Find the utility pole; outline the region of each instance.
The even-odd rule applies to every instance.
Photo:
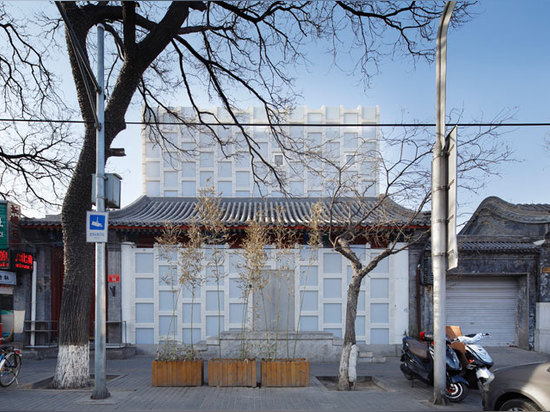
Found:
[[[434,282],[433,294],[434,340],[434,382],[433,403],[439,405],[446,404],[445,392],[446,386],[446,314],[445,310],[446,300],[447,212],[446,196],[447,184],[445,173],[446,160],[445,149],[446,80],[447,30],[456,1],[447,1],[439,25],[436,47],[436,142],[434,148],[432,167],[432,199],[431,236],[432,270]]]
[[[104,399],[110,396],[106,386],[106,324],[105,320],[106,306],[105,283],[105,242],[96,242],[95,287],[95,318],[94,339],[95,357],[94,388],[91,399]],[[98,212],[105,212],[105,197],[104,193],[105,179],[104,175],[105,153],[104,134],[105,130],[104,113],[104,26],[100,23],[97,27],[98,56],[97,69],[97,76],[98,88],[96,96],[97,129],[96,144],[96,206]]]

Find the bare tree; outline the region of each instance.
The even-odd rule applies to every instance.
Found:
[[[69,153],[75,150],[75,139],[70,137],[67,125],[60,123],[49,123],[44,121],[52,117],[61,119],[63,104],[56,90],[55,78],[44,57],[47,53],[48,45],[38,41],[32,36],[21,29],[22,22],[9,15],[3,2],[0,6],[0,41],[3,46],[0,52],[0,111],[6,119],[0,126],[0,196],[4,199],[17,199],[18,203],[37,207],[41,204],[60,206],[66,185],[70,178],[74,163]],[[36,122],[15,122],[23,118],[32,119]]]
[[[311,166],[311,161],[306,164],[311,173],[320,171],[323,175],[325,188],[332,193],[331,200],[324,205],[324,226],[327,232],[330,246],[348,260],[353,270],[353,274],[348,285],[344,342],[339,368],[338,390],[349,390],[352,386],[348,372],[356,366],[350,362],[350,355],[356,342],[355,325],[359,293],[362,281],[386,258],[406,250],[412,245],[418,243],[424,245],[429,238],[430,218],[426,211],[431,198],[431,175],[430,168],[434,141],[433,134],[425,128],[413,127],[405,130],[385,132],[379,131],[379,138],[370,141],[358,139],[356,153],[344,159],[338,159],[331,155],[330,150],[309,150],[309,157],[316,155],[318,164]],[[457,164],[460,186],[468,190],[478,190],[486,180],[486,175],[499,173],[496,165],[512,160],[510,151],[496,134],[497,124],[507,120],[510,113],[502,113],[491,122],[496,125],[474,130],[460,130],[458,142],[458,159]],[[368,244],[374,253],[362,259],[353,246]],[[376,195],[375,184],[380,186],[380,194]]]
[[[255,2],[194,1],[164,3],[58,2],[72,31],[75,43],[79,43],[83,51],[82,59],[90,63],[95,43],[88,37],[94,25],[103,24],[109,36],[107,45],[112,51],[106,65],[108,84],[105,112],[106,128],[105,132],[106,160],[111,154],[109,148],[115,137],[126,127],[125,115],[134,98],[140,97],[150,126],[156,129],[159,143],[168,145],[155,108],[161,107],[176,120],[185,124],[187,119],[167,104],[183,95],[193,108],[193,116],[209,130],[223,149],[228,143],[212,124],[221,124],[221,118],[200,108],[200,96],[206,93],[212,102],[224,108],[229,120],[240,125],[242,140],[251,155],[251,166],[256,179],[266,179],[257,170],[257,164],[263,164],[279,182],[283,183],[275,168],[262,155],[260,149],[238,116],[239,103],[247,98],[262,107],[275,140],[285,152],[299,152],[299,145],[289,140],[277,125],[296,98],[291,88],[293,80],[291,75],[294,65],[304,62],[303,46],[314,38],[338,54],[345,41],[338,36],[346,31],[349,35],[346,41],[352,53],[358,53],[357,64],[366,79],[375,72],[378,62],[386,56],[400,53],[417,58],[431,59],[433,52],[434,29],[444,3],[344,2]],[[88,325],[93,276],[93,249],[85,241],[85,234],[82,229],[86,211],[90,209],[91,176],[95,163],[95,133],[93,108],[87,93],[88,83],[79,68],[75,47],[66,34],[66,45],[75,84],[79,111],[85,125],[79,155],[63,202],[62,221],[65,256],[65,276],[61,311],[58,362],[53,384],[60,389],[86,385],[88,377]],[[50,73],[39,61],[40,53],[33,52],[30,40],[22,45],[11,43],[15,51],[25,49],[35,61],[28,66],[31,73]],[[54,38],[62,25],[61,18],[51,13],[42,18],[43,30],[34,41],[45,33]],[[42,102],[56,93],[50,87],[50,76],[34,78],[40,86]],[[25,26],[9,19],[2,5],[2,22],[10,21],[10,33],[25,33]],[[466,20],[470,4],[462,3],[454,14],[456,24]],[[24,108],[33,101],[18,99]]]

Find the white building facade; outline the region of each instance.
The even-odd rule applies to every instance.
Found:
[[[348,261],[332,249],[324,247],[314,250],[299,244],[285,258],[286,265],[281,266],[280,250],[269,248],[265,272],[277,275],[283,272],[287,281],[277,293],[271,285],[271,293],[276,294],[277,308],[281,308],[286,325],[273,328],[273,319],[255,320],[253,311],[260,309],[259,296],[255,294],[246,307],[239,284],[239,272],[242,268],[242,250],[224,247],[222,263],[217,269],[222,275],[217,283],[209,273],[208,250],[204,250],[205,262],[201,275],[206,281],[193,293],[175,283],[166,282],[166,274],[174,271],[173,262],[165,261],[157,247],[142,248],[128,242],[121,245],[121,305],[128,343],[139,345],[156,345],[175,331],[176,340],[185,343],[204,341],[218,336],[222,331],[242,331],[244,315],[247,329],[265,330],[268,322],[268,329],[330,332],[337,338],[343,338],[346,312],[347,286],[353,271]],[[185,156],[155,143],[145,131],[143,135],[143,193],[150,198],[197,198],[200,188],[211,187],[224,198],[275,198],[284,196],[276,183],[255,183],[251,169],[251,158],[241,141],[238,128],[217,126],[230,142],[223,153],[209,135],[196,129],[167,124],[162,126],[163,132],[173,145],[194,152]],[[287,134],[296,141],[303,140],[309,148],[320,151],[340,165],[346,165],[360,180],[366,189],[363,195],[375,198],[378,194],[376,164],[380,146],[376,126],[379,121],[379,107],[358,107],[354,109],[324,106],[317,110],[298,108],[288,118]],[[407,250],[384,259],[363,282],[359,298],[356,325],[357,342],[370,344],[398,344],[408,327],[409,277],[409,260]],[[332,196],[331,173],[321,165],[308,168],[284,155],[274,140],[270,138],[265,125],[266,119],[255,108],[239,114],[242,122],[255,125],[247,126],[263,157],[274,164],[285,175],[288,190],[293,197],[320,198]],[[379,252],[367,244],[353,246],[365,264]],[[160,116],[160,120],[170,120],[169,116]],[[178,109],[184,116],[187,109]],[[223,120],[222,113],[215,113]]]
[[[251,169],[251,158],[238,127],[213,126],[223,140],[229,142],[222,150],[208,131],[164,123],[162,130],[166,138],[172,143],[163,147],[153,142],[147,128],[143,133],[143,193],[148,196],[181,197],[196,197],[201,187],[211,186],[224,197],[239,197],[282,196],[280,186],[273,181],[265,183],[255,182]],[[288,125],[283,128],[293,142],[304,141],[304,149],[321,153],[324,157],[336,160],[348,173],[361,178],[363,186],[367,188],[365,196],[378,196],[376,161],[379,155],[379,142],[376,125],[379,121],[379,107],[366,107],[360,106],[355,109],[324,106],[316,111],[305,107],[295,109],[288,117]],[[239,112],[239,119],[246,124],[258,124],[258,126],[245,126],[256,143],[260,154],[286,177],[288,193],[293,196],[319,197],[332,195],[331,175],[335,173],[325,164],[310,159],[310,169],[301,161],[288,158],[270,135],[266,126],[266,117],[256,108],[251,108],[247,111]],[[213,113],[222,121],[231,122],[219,109],[212,109]],[[267,173],[264,165],[255,159],[258,174]],[[160,120],[169,123],[174,120],[172,116],[160,114]],[[183,117],[194,120],[185,108],[178,108]],[[177,153],[174,146],[190,151],[188,155]]]
[[[186,343],[195,342],[218,336],[219,331],[242,331],[244,307],[243,293],[239,286],[239,273],[241,269],[242,255],[237,249],[225,249],[219,284],[207,274],[208,268],[203,269],[202,276],[210,280],[197,289],[194,298],[190,290],[167,283],[163,274],[169,272],[171,263],[162,259],[157,249],[137,248],[130,243],[122,246],[123,287],[122,291],[123,313],[130,343],[141,345],[155,344],[172,334],[174,324],[176,338]],[[280,301],[282,330],[286,330],[287,313],[292,319],[290,330],[331,332],[336,337],[343,337],[345,320],[347,286],[352,274],[352,268],[342,256],[331,249],[323,248],[316,250],[297,248],[291,256],[291,264],[283,269],[290,272],[289,285],[283,286],[283,293],[273,296]],[[356,324],[356,335],[358,343],[381,344],[398,344],[408,327],[408,253],[403,251],[386,259],[363,281],[359,297]],[[265,271],[281,269],[277,256],[278,250],[270,249]],[[365,261],[380,251],[358,246],[356,250]],[[249,302],[247,315],[252,320],[254,304],[260,313],[262,302]],[[263,322],[253,329],[264,330]]]

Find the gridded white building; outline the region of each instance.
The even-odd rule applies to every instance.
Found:
[[[223,263],[220,270],[224,275],[218,286],[212,278],[198,289],[193,297],[190,291],[184,288],[178,300],[178,290],[165,280],[164,274],[170,271],[170,264],[161,257],[156,249],[134,247],[128,244],[122,246],[124,286],[122,300],[132,304],[123,306],[123,317],[127,322],[130,342],[139,345],[159,343],[169,332],[174,321],[177,332],[176,337],[185,343],[196,342],[218,336],[220,331],[242,331],[244,300],[238,285],[242,254],[236,249],[225,249]],[[311,251],[306,246],[292,252],[289,271],[291,282],[285,286],[285,293],[278,294],[281,322],[291,321],[289,330],[331,332],[336,337],[343,337],[346,312],[346,291],[353,271],[346,259],[331,249],[323,248]],[[362,283],[357,309],[356,334],[358,343],[383,344],[396,344],[400,342],[404,331],[408,329],[408,253],[403,251],[384,260]],[[280,262],[277,258],[278,249],[270,249],[265,271],[278,270]],[[380,252],[363,246],[356,246],[356,251],[364,262]],[[252,311],[254,306],[262,313],[262,301],[257,300],[247,308]],[[208,278],[208,267],[201,275]],[[281,331],[286,330],[286,324],[282,324]],[[257,329],[264,329],[261,323]]]
[[[267,120],[256,107],[239,113],[239,117],[258,146],[258,152],[282,175],[291,198],[283,198],[280,187],[262,164],[252,159],[239,128],[215,126],[220,137],[228,143],[223,152],[210,134],[198,127],[178,126],[167,113],[159,115],[162,131],[169,143],[158,145],[147,128],[143,133],[143,196],[127,208],[112,213],[112,220],[129,232],[156,233],[166,220],[184,226],[191,220],[200,188],[212,187],[220,194],[225,224],[229,227],[245,227],[249,219],[262,216],[261,207],[272,211],[283,206],[289,227],[301,230],[306,227],[314,198],[326,200],[332,196],[338,170],[342,179],[363,188],[362,197],[374,203],[378,194],[377,179],[379,108],[358,106],[354,109],[324,106],[319,109],[296,108],[284,124],[285,134],[295,145],[303,144],[303,151],[315,154],[305,161],[283,152],[265,125]],[[161,256],[157,247],[140,246],[128,241],[121,246],[121,274],[125,281],[122,287],[122,318],[127,324],[129,342],[140,345],[158,344],[175,327],[177,340],[186,343],[208,340],[226,332],[242,330],[245,315],[248,329],[263,330],[267,326],[257,325],[251,313],[259,304],[259,296],[253,296],[246,315],[243,292],[238,288],[243,250],[223,247],[223,262],[216,270],[222,275],[218,283],[212,280],[208,247],[203,249],[205,257],[201,277],[206,280],[194,294],[177,284],[166,282],[166,274],[174,271],[173,264]],[[281,267],[280,250],[269,248],[269,258],[263,271],[275,278],[284,271],[288,280],[282,293],[276,292],[277,311],[285,308],[280,316],[290,322],[284,329],[306,332],[329,332],[338,338],[344,334],[347,287],[353,271],[349,263],[342,255],[325,246],[313,251],[298,243],[286,258],[287,266]],[[374,344],[398,344],[408,324],[408,251],[402,251],[383,260],[363,283],[359,297],[356,325],[357,341]],[[353,246],[365,264],[380,252],[366,244]],[[402,218],[404,209],[392,204],[386,212]],[[255,181],[252,171],[252,163],[260,175],[266,173],[265,183]],[[192,123],[191,110],[179,107],[178,112]],[[218,110],[212,110],[221,122],[232,123]],[[316,155],[334,163],[318,161]],[[183,154],[175,149],[180,148],[189,153]]]
[[[264,183],[254,179],[251,166],[251,156],[238,127],[214,126],[222,139],[229,143],[222,149],[205,128],[185,127],[174,124],[163,124],[162,131],[169,143],[161,146],[155,143],[148,128],[143,130],[143,193],[148,196],[177,197],[195,197],[201,187],[211,186],[224,197],[237,197],[282,196],[281,189],[264,165],[257,158],[253,162],[257,174],[266,178]],[[298,145],[303,143],[303,150],[312,152],[334,161],[342,168],[342,172],[356,179],[366,196],[378,196],[376,163],[380,153],[376,126],[379,121],[379,108],[358,106],[354,109],[323,106],[315,110],[304,107],[296,108],[288,118],[288,125],[283,128],[289,139]],[[285,179],[286,189],[290,195],[302,197],[319,197],[332,195],[337,174],[336,168],[312,157],[302,160],[283,152],[265,125],[267,120],[263,111],[257,108],[252,108],[239,113],[239,119],[246,125],[247,131],[258,144],[257,148],[262,157],[277,169]],[[195,122],[190,108],[178,108],[179,113],[185,118]],[[220,109],[212,109],[213,113],[223,122],[232,122]],[[160,122],[173,123],[173,118],[166,113],[159,115]],[[175,147],[185,150],[188,154],[179,153]]]

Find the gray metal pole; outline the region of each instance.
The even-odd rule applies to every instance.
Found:
[[[106,325],[105,320],[106,306],[105,283],[105,243],[99,242],[96,245],[95,288],[95,340],[94,344],[95,350],[95,369],[94,388],[91,399],[104,399],[110,396],[106,386]],[[98,58],[97,69],[97,79],[99,87],[96,104],[98,123],[97,128],[96,151],[96,201],[97,211],[105,211],[104,180],[105,149],[104,134],[104,26],[100,24],[97,28]]]
[[[446,383],[446,315],[445,311],[446,299],[446,231],[447,219],[446,196],[446,180],[444,171],[445,163],[444,151],[445,141],[446,85],[446,70],[447,30],[456,1],[448,1],[445,6],[440,22],[437,38],[436,53],[436,142],[434,148],[432,168],[432,214],[431,218],[432,268],[434,283],[433,293],[434,333],[434,382],[433,403],[440,405],[446,403],[445,393]]]

